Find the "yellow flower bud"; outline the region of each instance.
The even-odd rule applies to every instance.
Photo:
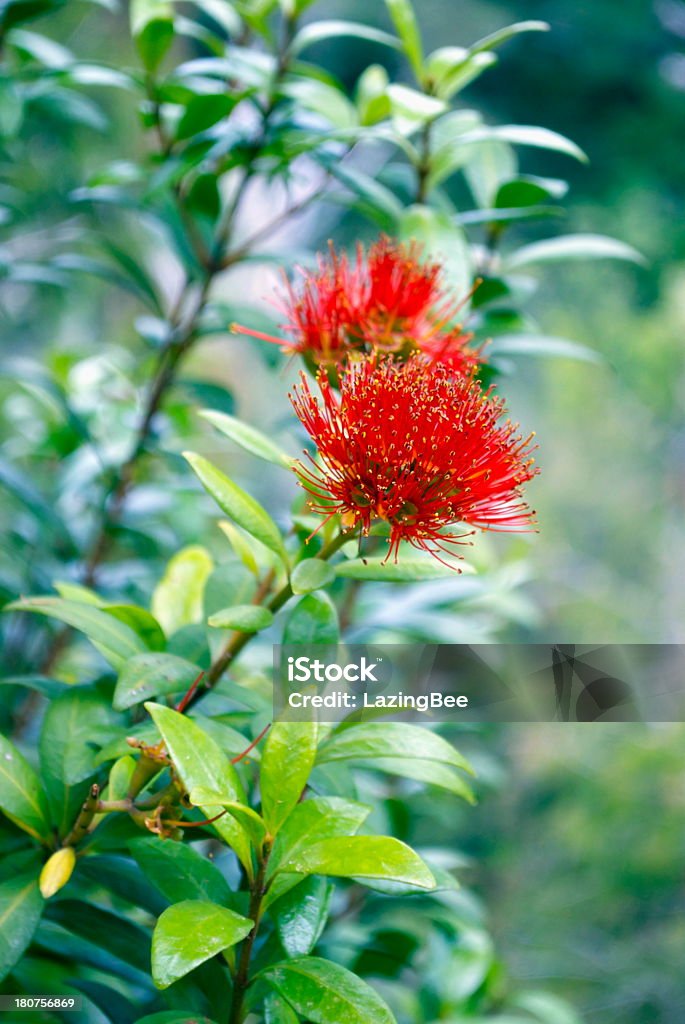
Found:
[[[49,898],[56,894],[69,880],[75,867],[76,857],[73,847],[66,846],[53,853],[43,867],[39,880],[40,891],[45,899]]]

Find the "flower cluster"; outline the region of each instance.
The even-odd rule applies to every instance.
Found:
[[[375,519],[385,520],[390,528],[388,557],[397,558],[400,543],[407,542],[441,559],[441,553],[456,555],[454,547],[470,534],[451,530],[458,522],[478,528],[509,531],[528,530],[532,525],[532,514],[520,494],[520,486],[535,475],[530,456],[531,438],[523,439],[509,421],[500,422],[504,403],[482,389],[472,376],[454,376],[441,362],[429,364],[417,353],[402,362],[391,356],[364,356],[341,372],[337,395],[324,372],[318,375],[320,399],[313,394],[305,374],[291,396],[296,414],[318,447],[318,460],[310,456],[310,466],[297,465],[303,486],[311,493],[311,509],[329,518],[339,513],[347,526],[356,526],[366,535]]]
[[[454,375],[469,374],[478,364],[479,352],[469,347],[472,336],[455,323],[461,304],[453,300],[444,286],[442,267],[437,263],[423,260],[421,248],[416,242],[404,244],[383,237],[366,252],[359,246],[354,260],[330,247],[328,257],[320,256],[316,272],[305,272],[299,289],[289,284],[279,306],[286,319],[282,327],[288,339],[280,339],[241,327],[235,329],[282,345],[286,351],[300,354],[310,368],[338,369],[350,360],[368,353],[392,353],[399,360],[419,351],[429,363],[442,362]]]
[[[289,352],[298,354],[316,375],[320,394],[316,396],[305,375],[290,397],[296,413],[318,449],[317,456],[295,466],[313,511],[329,518],[339,514],[344,524],[367,536],[374,522],[384,520],[389,529],[389,556],[396,560],[403,541],[443,561],[477,529],[515,531],[532,529],[533,517],[521,494],[521,486],[534,476],[530,438],[521,438],[512,422],[502,420],[503,402],[481,386],[476,376],[481,353],[468,345],[472,339],[456,321],[461,304],[450,295],[440,264],[426,260],[418,243],[403,244],[383,237],[366,251],[359,245],[354,260],[332,248],[296,288],[289,284],[281,304],[287,341],[240,327],[235,329],[282,345]]]

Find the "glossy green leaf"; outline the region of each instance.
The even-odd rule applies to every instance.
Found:
[[[349,37],[376,43],[396,49],[401,48],[400,40],[388,33],[365,24],[351,21],[335,20],[323,20],[314,22],[303,27],[296,35],[290,47],[290,54],[299,55],[303,50],[312,45],[332,38]]]
[[[354,559],[336,565],[336,575],[343,578],[382,582],[410,582],[453,577],[459,572],[474,572],[468,563],[455,559],[453,567],[428,557],[401,557],[397,563],[384,560],[380,558]]]
[[[74,602],[55,597],[42,596],[22,599],[5,606],[5,610],[13,610],[33,612],[57,619],[84,633],[93,644],[115,669],[119,669],[123,667],[127,659],[146,650],[146,646],[137,633],[111,615],[91,605]]]
[[[525,207],[546,202],[552,199],[562,198],[568,190],[568,183],[558,179],[549,179],[532,176],[520,176],[512,180],[503,183],[499,188],[494,201],[494,207],[502,209]]]
[[[321,840],[341,836],[348,836],[356,833],[370,813],[370,807],[360,803],[336,797],[313,797],[302,802],[294,809],[276,838],[270,862],[270,868],[272,872],[278,868],[288,872],[290,862],[313,844]]]
[[[494,49],[518,34],[530,32],[546,32],[550,30],[550,25],[546,22],[538,20],[528,20],[509,25],[484,37],[472,45],[469,49],[472,54]]]
[[[176,129],[176,136],[179,140],[183,140],[208,129],[229,115],[235,105],[235,100],[230,94],[223,92],[212,94],[201,94],[193,96],[185,109]]]
[[[201,670],[189,661],[171,654],[151,652],[135,656],[126,663],[119,676],[113,698],[113,707],[121,711],[156,696],[186,692],[198,676]]]
[[[301,798],[316,757],[318,725],[316,721],[306,722],[278,721],[271,726],[262,755],[260,779],[263,817],[271,834],[275,835]]]
[[[325,592],[318,592],[304,597],[297,603],[290,613],[285,625],[283,640],[283,644],[337,644],[339,637],[339,629],[337,611],[331,600]]]
[[[280,531],[269,515],[258,502],[202,456],[187,451],[184,455],[205,488],[222,510],[251,535],[255,537],[285,561],[287,560]]]
[[[203,611],[203,597],[206,583],[214,568],[213,558],[203,546],[193,545],[182,549],[170,559],[162,579],[155,589],[151,605],[153,614],[160,623],[167,634],[171,635],[184,626],[202,621]]]
[[[336,573],[332,566],[321,559],[311,558],[299,562],[295,567],[291,575],[291,586],[294,594],[306,594],[328,586],[335,578]]]
[[[252,605],[238,605],[220,610],[209,617],[208,622],[209,626],[214,628],[231,629],[249,633],[254,633],[268,628],[273,622],[273,615],[266,607],[250,604]]]
[[[194,722],[183,715],[161,705],[148,702],[145,706],[160,732],[180,778],[188,792],[198,787],[203,787],[212,791],[230,794],[236,803],[245,803],[245,797],[237,772],[217,743]],[[213,827],[235,851],[248,873],[252,873],[252,861],[249,839],[239,824],[231,816],[226,815],[214,823]],[[207,807],[202,810],[210,817]]]
[[[315,1024],[396,1024],[395,1019],[384,1001],[365,981],[341,966],[330,961],[314,957],[301,957],[275,965],[264,971],[261,977],[272,985],[303,1018]]]
[[[35,838],[45,841],[50,835],[50,816],[48,802],[37,774],[23,756],[9,740],[0,734],[0,810],[12,821]]]
[[[199,415],[245,450],[258,457],[273,464],[289,469],[293,460],[257,429],[230,415],[212,410],[202,410]]]
[[[369,722],[344,728],[334,732],[328,741],[321,747],[317,757],[317,763],[359,758],[370,759],[377,757],[398,756],[413,760],[419,759],[444,763],[474,775],[473,768],[465,758],[448,742],[436,732],[410,723],[392,722]]]
[[[412,5],[410,0],[386,0],[386,5],[397,32],[402,42],[403,49],[411,65],[417,80],[421,79],[423,68],[423,52],[420,31]]]
[[[175,903],[185,899],[206,900],[213,903],[226,904],[231,902],[233,895],[224,877],[214,864],[186,843],[163,840],[156,836],[142,836],[128,844],[131,854],[149,880],[170,902]]]
[[[44,902],[39,892],[37,872],[19,874],[0,884],[0,982],[5,978],[22,956],[32,939],[40,919]]]
[[[418,90],[397,84],[391,84],[387,90],[393,117],[397,120],[400,131],[411,130],[420,125],[433,120],[446,112],[448,108],[443,100],[429,96]]]
[[[253,928],[253,922],[230,910],[213,903],[199,900],[185,900],[168,908],[157,921],[152,940],[152,977],[158,988],[165,988],[187,974],[202,963],[245,938]]]
[[[497,58],[492,53],[481,53],[470,55],[468,51],[458,47],[444,47],[435,51],[427,58],[424,71],[424,80],[430,84],[435,95],[447,101],[478,77],[496,62]]]
[[[50,703],[44,718],[39,742],[41,773],[50,806],[53,823],[63,837],[73,825],[88,788],[89,781],[96,771],[95,757],[97,746],[110,738],[115,726],[115,720],[108,701],[95,690],[80,687],[68,690]]]
[[[489,359],[496,359],[502,356],[534,356],[558,358],[567,358],[592,363],[602,363],[602,357],[599,353],[577,342],[571,340],[544,335],[514,334],[506,334],[497,336],[489,347]]]
[[[434,878],[426,864],[410,847],[393,837],[377,836],[354,836],[321,839],[288,860],[288,871],[305,874],[318,874],[339,877],[353,877],[359,879],[383,879],[395,881],[425,889],[435,888]]]
[[[502,141],[515,145],[522,145],[545,149],[565,154],[582,162],[587,162],[587,156],[576,144],[561,134],[542,127],[522,125],[502,125],[500,126],[485,126],[468,133],[463,137],[462,142]]]
[[[333,888],[324,878],[311,876],[305,879],[275,902],[272,907],[272,913],[276,921],[277,932],[282,945],[289,957],[294,957],[309,954],[318,942],[327,920]]]
[[[260,576],[260,566],[255,554],[254,548],[256,544],[253,538],[246,537],[243,531],[227,520],[223,520],[218,523],[219,528],[226,537],[243,565],[255,576]],[[267,553],[269,559],[271,559],[271,553],[264,549]]]
[[[415,759],[398,756],[377,756],[372,759],[355,761],[358,766],[385,773],[407,778],[445,789],[472,804],[476,802],[472,790],[457,770],[448,764],[432,761]]]
[[[74,899],[59,899],[49,901],[45,912],[49,919],[98,949],[106,936],[107,954],[116,958],[144,973],[149,973],[150,955],[150,939],[149,932],[138,924],[113,911],[104,909],[90,902]]]
[[[266,994],[264,1001],[264,1008],[265,1024],[299,1024],[300,1019],[295,1013],[288,1003],[284,1000],[274,991],[271,991]]]
[[[571,260],[602,259],[615,259],[628,261],[644,265],[644,257],[633,247],[621,241],[602,235],[578,233],[544,240],[524,246],[506,258],[505,265],[507,270],[518,269],[535,264]]]
[[[235,818],[249,836],[255,848],[260,849],[267,834],[266,827],[263,820],[259,814],[247,805],[238,803],[233,800],[228,796],[202,787],[193,789],[189,795],[192,803],[212,809],[212,818],[222,807]]]
[[[156,69],[170,47],[174,37],[174,29],[172,5],[168,0],[131,0],[130,9],[131,30],[146,69],[151,71]]]
[[[99,607],[108,614],[131,628],[140,638],[148,649],[154,651],[163,651],[166,646],[166,637],[159,623],[152,614],[145,609],[135,605],[127,605],[104,603]]]

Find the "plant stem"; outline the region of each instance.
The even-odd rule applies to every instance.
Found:
[[[262,910],[262,904],[266,889],[266,874],[271,847],[265,842],[260,859],[258,870],[254,882],[251,887],[248,914],[249,919],[253,921],[253,926],[242,946],[234,979],[231,1005],[228,1024],[241,1024],[244,998],[249,982],[249,969],[254,943],[257,936]]]
[[[417,179],[416,202],[422,204],[426,202],[428,191],[428,184],[431,167],[431,161],[432,157],[431,148],[432,121],[426,121],[421,132],[421,158],[417,168]]]
[[[224,648],[208,670],[205,679],[206,687],[210,689],[217,684],[220,678],[255,634],[241,632],[237,631],[231,635]],[[316,557],[324,561],[332,557],[351,536],[352,530],[341,531],[341,532],[324,546]],[[291,584],[287,582],[264,606],[275,615],[293,595]],[[273,574],[269,574],[265,579],[254,598],[253,603],[261,605],[269,592],[273,578]],[[205,691],[198,690],[189,701],[186,709],[202,696]],[[266,580],[270,581],[265,589]]]

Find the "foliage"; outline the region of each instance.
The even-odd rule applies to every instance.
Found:
[[[485,544],[476,551],[477,575],[457,577],[451,566],[400,551],[397,563],[360,557],[338,518],[323,525],[292,492],[291,452],[233,413],[257,349],[233,348],[247,365],[226,384],[201,349],[237,319],[274,330],[268,313],[247,306],[231,275],[295,261],[274,242],[283,226],[307,211],[340,209],[403,241],[417,240],[442,264],[455,297],[482,279],[465,314],[478,341],[492,338],[483,378],[503,378],[515,357],[535,354],[593,356],[574,342],[542,333],[525,309],[536,284],[530,268],[571,257],[641,259],[632,248],[588,232],[521,246],[515,239],[519,223],[556,216],[565,182],[518,172],[517,147],[586,160],[575,143],[553,131],[528,125],[493,125],[461,102],[461,91],[496,63],[498,48],[515,35],[547,28],[540,22],[522,22],[466,47],[446,46],[427,54],[409,0],[388,0],[388,26],[314,19],[303,0],[190,4],[132,2],[129,27],[137,58],[83,58],[24,24],[41,15],[72,17],[60,4],[14,1],[2,7],[2,209],[8,238],[0,262],[8,338],[26,338],[26,352],[6,361],[8,442],[0,479],[8,494],[1,581],[6,607],[4,740],[0,765],[3,859],[0,878],[1,966],[7,991],[83,993],[83,1020],[214,1020],[333,1024],[472,1019],[554,1022],[565,1009],[514,1009],[480,913],[455,882],[450,851],[415,850],[398,837],[401,800],[411,806],[428,784],[470,800],[466,760],[436,734],[398,722],[328,727],[281,721],[268,728],[271,705],[267,672],[272,641],[335,643],[339,638],[438,641],[491,635],[500,624],[531,614],[517,593],[526,543],[512,547],[509,567]],[[407,80],[392,81],[380,63],[365,68],[351,94],[312,54],[344,37],[403,57]],[[95,166],[72,141],[122,125],[143,139]],[[264,468],[226,456],[205,428],[206,420]],[[471,190],[471,208],[456,208],[446,188],[456,175]],[[87,7],[89,24],[105,39],[112,24],[107,10]],[[275,395],[265,352],[259,381]],[[48,173],[36,139],[54,146]],[[268,196],[265,217],[255,215],[258,196]],[[227,518],[215,531],[213,501]],[[406,905],[417,909],[408,931]]]

